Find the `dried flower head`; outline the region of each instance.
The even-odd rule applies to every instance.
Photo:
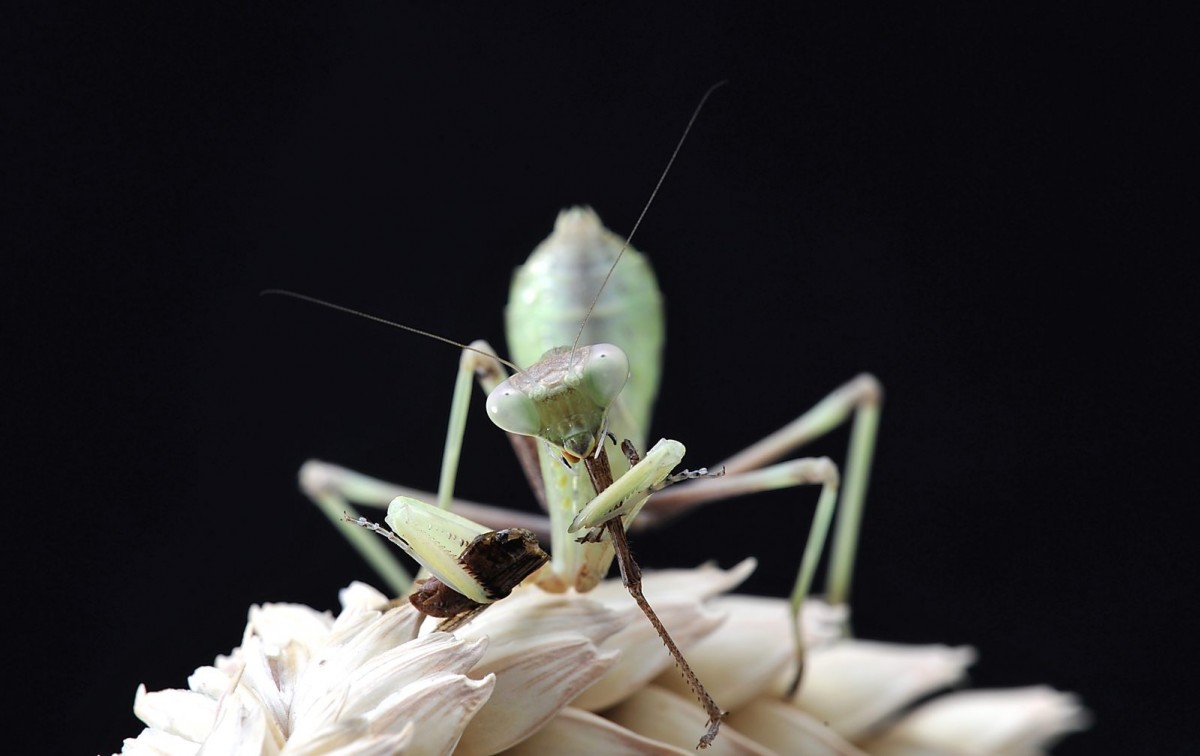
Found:
[[[137,691],[134,710],[148,727],[122,749],[129,754],[244,753],[248,754],[543,753],[690,753],[704,717],[663,652],[658,638],[617,581],[609,581],[588,594],[551,594],[526,586],[452,634],[440,632],[407,603],[393,607],[384,595],[359,582],[341,591],[342,612],[336,617],[301,605],[277,604],[252,607],[241,646],[190,675],[187,690]],[[967,691],[943,695],[908,711],[913,702],[961,681],[974,656],[972,649],[875,643],[842,638],[846,610],[811,600],[805,607],[805,641],[809,649],[801,691],[790,700],[783,695],[793,668],[788,605],[784,600],[725,594],[754,570],[750,560],[726,572],[709,566],[646,574],[646,589],[696,669],[730,713],[713,749],[720,753],[1038,753],[1062,735],[1086,726],[1086,714],[1073,696],[1041,687],[1004,691]]]

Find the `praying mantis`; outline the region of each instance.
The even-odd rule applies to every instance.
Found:
[[[683,443],[661,439],[641,457],[650,411],[659,387],[664,331],[661,294],[649,263],[628,241],[604,228],[597,215],[586,207],[561,211],[552,233],[515,273],[505,320],[513,363],[502,362],[484,341],[462,346],[437,496],[396,486],[323,462],[309,460],[301,470],[301,487],[331,520],[362,525],[342,530],[397,594],[408,593],[413,582],[390,550],[368,530],[386,536],[431,573],[410,600],[425,613],[444,619],[438,629],[453,631],[529,577],[545,590],[586,592],[598,584],[616,557],[626,586],[663,639],[708,715],[708,729],[697,747],[707,747],[717,735],[723,713],[700,683],[641,593],[639,571],[629,554],[626,531],[642,511],[658,525],[704,502],[750,492],[808,484],[822,487],[792,596],[793,642],[802,663],[799,610],[808,594],[840,492],[841,499],[825,597],[836,604],[847,600],[882,395],[878,382],[867,374],[854,378],[780,430],[715,466],[717,477],[702,471],[671,474],[685,456]],[[487,411],[493,422],[506,432],[548,520],[452,499],[474,381],[488,393]],[[852,418],[845,478],[828,458],[777,459]],[[356,515],[352,503],[388,507],[388,530]],[[549,534],[551,554],[541,551],[533,531]],[[710,93],[710,88],[693,113],[675,154]],[[609,455],[608,442],[621,444],[622,454]],[[324,304],[308,296],[277,292]],[[509,378],[504,364],[518,371]]]

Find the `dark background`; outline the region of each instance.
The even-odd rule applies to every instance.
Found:
[[[288,287],[464,340],[503,342],[501,313],[511,271],[547,232],[559,208],[587,202],[619,233],[629,230],[702,91],[724,77],[635,241],[656,264],[670,317],[664,388],[652,433],[684,440],[692,466],[714,462],[790,419],[859,370],[873,370],[888,390],[854,597],[856,631],[865,638],[976,645],[976,686],[1049,685],[1079,693],[1098,718],[1092,731],[1064,742],[1061,753],[1183,752],[1182,703],[1170,695],[1193,676],[1180,619],[1190,596],[1172,577],[1184,568],[1185,447],[1170,436],[1191,425],[1186,384],[1168,371],[1196,347],[1181,335],[1194,282],[1168,267],[1188,247],[1160,232],[1177,217],[1163,186],[1183,174],[1158,128],[1178,118],[1169,80],[1175,64],[1168,21],[962,3],[916,11],[772,11],[731,5],[523,9],[394,3],[312,11],[289,3],[128,9],[38,4],[9,26],[6,53],[18,64],[4,84],[6,170],[4,339],[8,462],[7,600],[19,724],[57,752],[110,752],[142,729],[130,712],[135,686],[182,687],[190,670],[237,645],[250,603],[289,600],[334,609],[339,586],[374,577],[295,488],[295,470],[310,455],[417,486],[433,488],[457,352],[445,346],[292,301],[256,297],[262,287]],[[816,491],[771,494],[715,506],[665,532],[637,537],[635,551],[646,567],[761,559],[745,590],[782,596],[788,589]],[[502,439],[476,412],[469,430],[460,493],[521,509],[532,504]],[[810,450],[844,458],[841,432]]]

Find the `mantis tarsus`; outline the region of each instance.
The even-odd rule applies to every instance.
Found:
[[[683,458],[684,445],[664,438],[638,460],[659,380],[658,364],[663,340],[661,296],[647,261],[624,240],[605,229],[591,209],[575,208],[561,212],[553,232],[516,273],[506,314],[507,334],[515,363],[529,366],[509,379],[489,345],[478,341],[463,350],[454,396],[436,507],[425,503],[432,495],[404,489],[323,462],[309,461],[301,471],[302,487],[332,520],[349,519],[390,537],[435,576],[421,585],[413,603],[446,620],[438,627],[452,630],[507,593],[528,574],[547,591],[590,590],[608,573],[615,551],[625,584],[663,638],[708,715],[708,729],[697,747],[706,747],[717,734],[722,713],[690,669],[640,592],[640,574],[629,553],[625,532],[642,509],[658,524],[700,503],[741,493],[812,483],[823,486],[792,596],[793,637],[798,661],[793,686],[798,683],[803,651],[798,620],[801,602],[807,596],[838,495],[840,477],[836,466],[824,457],[769,464],[854,415],[845,481],[826,594],[834,604],[847,600],[858,528],[878,418],[881,390],[871,375],[856,377],[787,426],[722,463],[724,478],[692,482],[657,493]],[[488,415],[507,432],[550,521],[452,500],[472,381],[476,379],[488,394]],[[412,582],[390,551],[363,529],[350,528],[346,534],[398,594],[409,591]],[[492,585],[464,566],[466,554],[506,547]],[[386,520],[394,535],[352,513],[350,502],[389,506]],[[536,546],[528,529],[550,534],[550,559]],[[608,457],[606,438],[622,442],[626,454]],[[441,586],[466,600],[444,601]],[[480,525],[460,515],[465,512],[489,525]]]

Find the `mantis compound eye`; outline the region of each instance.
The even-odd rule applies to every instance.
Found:
[[[506,380],[494,389],[489,395],[486,402],[488,415],[497,426],[507,432],[528,436],[537,436],[541,428],[539,414],[535,403],[523,392],[511,384],[511,380]]]
[[[629,361],[624,351],[612,344],[597,344],[589,347],[586,360],[582,366],[582,378],[580,386],[597,405],[607,409],[621,392],[629,378]]]

